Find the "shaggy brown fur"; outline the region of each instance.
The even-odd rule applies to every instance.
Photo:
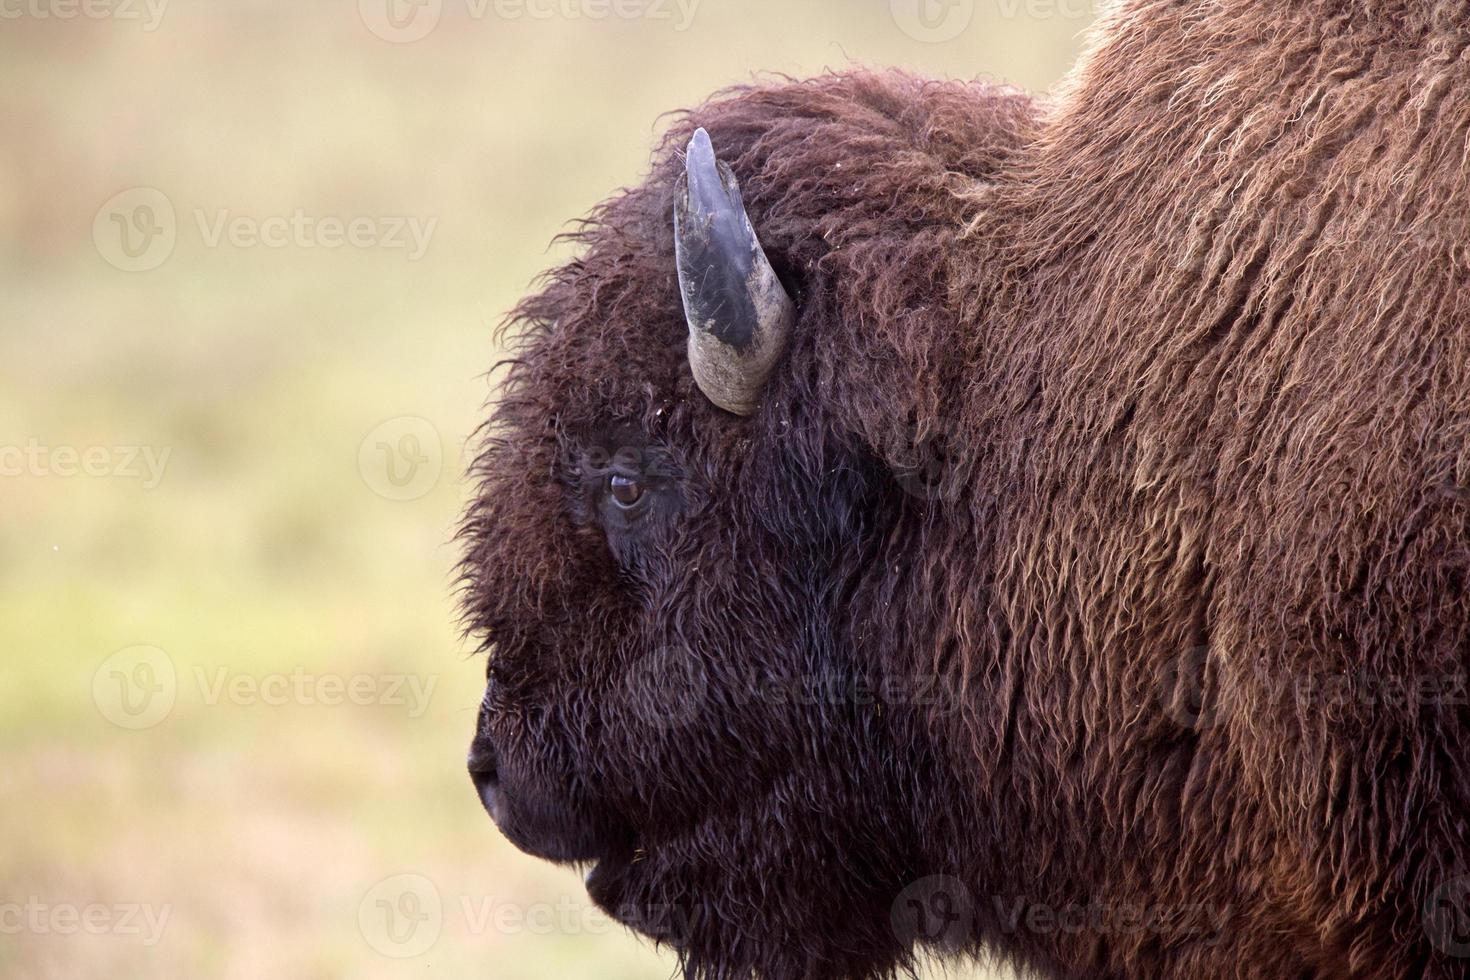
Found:
[[[949,952],[986,947],[1050,977],[1445,977],[1470,975],[1470,785],[1465,677],[1470,659],[1470,3],[1421,0],[1132,0],[1105,19],[1092,49],[1053,106],[998,88],[862,73],[729,92],[673,127],[646,183],[607,202],[578,234],[586,252],[519,308],[520,345],[476,471],[482,488],[466,519],[467,618],[493,651],[477,746],[494,755],[501,827],[524,848],[555,858],[601,862],[588,887],[610,911],[676,946],[691,977],[879,977],[911,962],[916,938]],[[743,421],[709,406],[689,378],[669,219],[682,147],[698,124],[741,179],[753,222],[800,310],[792,346],[755,416]],[[661,495],[638,525],[607,511],[597,453],[638,449]],[[864,683],[939,678],[940,698],[855,696]],[[837,697],[778,697],[764,682],[798,679],[841,692]],[[682,698],[664,703],[629,677],[675,678]]]

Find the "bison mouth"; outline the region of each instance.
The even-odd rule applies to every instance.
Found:
[[[578,864],[596,861],[608,855],[629,850],[630,833],[612,822],[594,815],[591,808],[573,797],[554,796],[534,789],[500,766],[496,754],[486,741],[477,739],[470,752],[468,766],[471,779],[484,808],[507,839],[523,852],[557,863]]]

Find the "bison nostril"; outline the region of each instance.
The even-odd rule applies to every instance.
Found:
[[[495,751],[488,741],[477,739],[472,745],[467,760],[467,767],[472,774],[488,776],[494,778],[498,771],[498,759]]]
[[[468,771],[484,806],[494,815],[494,794],[499,782],[498,773],[498,759],[493,747],[488,741],[477,738],[471,747],[467,761]]]

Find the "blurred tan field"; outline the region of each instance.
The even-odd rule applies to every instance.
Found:
[[[1082,4],[1039,0],[923,0],[933,20],[914,20],[913,0],[608,0],[318,0],[0,0],[0,636],[6,647],[0,697],[0,976],[22,978],[661,978],[674,962],[591,911],[577,874],[516,854],[481,811],[462,769],[484,671],[455,629],[452,526],[465,498],[464,447],[487,399],[493,327],[535,275],[563,255],[549,240],[615,187],[638,180],[665,113],[763,71],[805,75],[850,65],[895,65],[942,76],[990,75],[1038,90],[1055,82],[1074,58],[1089,17]]]

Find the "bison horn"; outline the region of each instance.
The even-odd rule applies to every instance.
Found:
[[[785,351],[795,316],[794,304],[774,272],[747,215],[733,170],[717,159],[707,132],[701,128],[694,135],[687,150],[686,173],[680,185],[674,211],[676,262],[689,333],[688,356],[694,379],[703,393],[719,408],[747,417],[756,411],[764,384]]]

